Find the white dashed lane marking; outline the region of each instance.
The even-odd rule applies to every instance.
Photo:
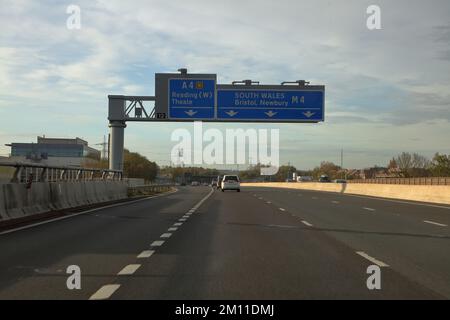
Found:
[[[159,241],[155,241],[150,245],[153,247],[158,247],[163,245],[165,241],[157,240]]]
[[[372,211],[377,211],[375,209],[366,207],[363,207],[364,210],[370,211],[374,212]]]
[[[120,286],[119,284],[110,284],[102,287],[88,299],[91,300],[104,300],[110,298],[111,296]]]
[[[161,235],[160,238],[169,238],[173,235],[170,233],[165,233]]]
[[[116,290],[120,288],[120,284],[109,284],[103,286],[97,291],[88,299],[93,300],[104,300],[108,299],[113,295]],[[183,222],[187,220],[186,218],[191,214],[197,210],[212,194],[214,190],[210,190],[212,191],[193,207],[184,217],[178,220],[182,222],[178,222],[174,223],[173,227],[169,228],[168,231],[175,231],[178,229],[177,227],[181,226]],[[131,275],[135,273],[141,266],[141,264],[130,264],[123,268],[117,275]],[[155,250],[144,250],[136,257],[141,259],[150,257],[154,254]],[[159,247],[163,245],[165,241],[161,240],[151,242],[151,247]],[[172,233],[168,233],[161,234],[160,238],[167,238],[171,237]]]
[[[188,221],[187,220],[186,218],[181,218],[177,221],[184,222]]]
[[[139,258],[147,258],[151,257],[154,253],[156,251],[152,250],[146,250],[142,252],[136,257]]]
[[[283,211],[287,211],[283,208],[279,208],[279,210],[285,212]]]
[[[139,264],[130,264],[123,268],[118,274],[119,275],[131,275],[135,273],[137,269],[139,269],[141,265]]]
[[[333,204],[339,204],[341,202],[337,201],[332,201]]]

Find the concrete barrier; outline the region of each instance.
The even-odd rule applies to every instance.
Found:
[[[282,188],[297,189],[321,191],[333,192],[347,194],[363,195],[395,199],[444,204],[450,204],[450,186],[442,185],[443,186],[427,185],[401,185],[379,184],[348,184],[303,182],[305,183],[242,183],[242,186],[261,187],[269,187]]]
[[[56,182],[52,183],[44,182],[39,182],[33,183],[30,189],[26,188],[25,184],[16,183],[0,184],[0,221],[14,219],[52,211],[114,200],[124,199],[128,197],[128,183],[121,181],[83,181],[81,182]]]

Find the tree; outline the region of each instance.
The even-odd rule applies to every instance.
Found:
[[[147,181],[151,181],[155,179],[158,171],[158,167],[156,163],[150,161],[145,157],[136,152],[131,152],[124,148],[124,175],[129,178],[141,178]]]
[[[399,170],[401,176],[406,178],[411,177],[422,177],[430,175],[430,161],[426,157],[416,153],[412,154],[410,153],[404,152],[398,156],[394,160],[398,166]]]
[[[398,166],[400,173],[401,177],[409,177],[410,169],[412,168],[413,164],[412,160],[412,156],[410,153],[402,152],[395,160]]]
[[[145,157],[136,152],[131,152],[124,148],[124,163],[123,168],[124,177],[131,178],[139,178],[143,179],[147,181],[151,181],[155,179],[159,169],[156,163],[149,160]],[[87,162],[83,163],[83,167],[87,168],[104,169],[108,169],[109,165],[108,160],[103,159],[94,163]]]
[[[412,168],[410,171],[410,176],[413,177],[425,177],[430,175],[431,174],[430,169],[430,160],[424,156],[414,153],[412,157]]]
[[[436,153],[432,161],[431,166],[431,171],[433,176],[440,177],[449,177],[450,175],[450,154],[448,155]]]
[[[280,166],[277,173],[275,175],[275,180],[278,181],[283,182],[287,180],[285,179],[292,179],[293,175],[293,173],[297,171],[295,167],[291,166]]]
[[[251,165],[247,170],[243,171],[240,172],[240,176],[241,180],[249,180],[256,179],[260,177],[261,177],[261,167],[263,167],[259,164],[255,164],[257,165]]]
[[[341,168],[332,162],[325,161],[321,162],[321,163],[319,167],[317,167],[313,170],[313,174],[314,178],[318,179],[322,175],[326,175],[331,179],[333,179],[340,178],[339,173],[341,169]]]
[[[217,176],[221,173],[216,169],[214,169],[199,167],[172,167],[168,166],[163,168],[159,171],[163,174],[169,175],[171,176],[173,181],[177,181],[182,180],[187,176],[208,176],[212,177]]]

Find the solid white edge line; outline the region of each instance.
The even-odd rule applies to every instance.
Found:
[[[155,252],[155,250],[145,250],[141,252],[137,257],[138,258],[148,258],[152,256]]]
[[[169,195],[179,191],[178,189],[172,191],[158,195],[148,197],[140,199],[123,202],[100,207],[91,209],[84,211],[56,218],[51,219],[13,229],[7,230],[0,232],[0,235],[3,235],[23,230],[28,229],[42,225],[67,219],[76,217],[82,215],[102,210],[120,206],[127,205],[139,202],[156,198]]]
[[[109,284],[103,286],[90,297],[89,300],[105,300],[111,297],[114,292],[120,287],[120,284]]]
[[[126,266],[116,275],[131,275],[135,273],[141,266],[141,264],[130,264]]]
[[[435,222],[433,221],[425,220],[422,222],[426,223],[442,227],[447,227],[448,225]]]
[[[364,252],[362,251],[357,251],[356,253],[364,258],[377,265],[380,267],[389,267],[389,265],[377,259],[370,256]]]

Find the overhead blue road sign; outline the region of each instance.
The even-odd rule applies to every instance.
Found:
[[[170,119],[213,120],[215,116],[215,91],[216,87],[215,80],[209,79],[187,79],[169,79],[168,94],[168,110]]]
[[[240,121],[259,121],[278,122],[283,121],[290,122],[316,122],[324,120],[324,86],[315,86],[298,88],[286,88],[278,86],[281,89],[254,88],[258,86],[253,86],[248,88],[218,88],[217,93],[217,120]]]

